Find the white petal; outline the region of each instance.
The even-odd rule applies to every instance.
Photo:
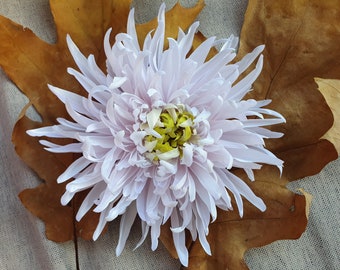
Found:
[[[261,45],[257,47],[250,53],[249,53],[242,58],[237,64],[240,67],[238,68],[240,73],[244,72],[255,60],[264,49],[265,46],[263,45]]]
[[[77,221],[80,221],[84,215],[88,212],[97,200],[99,199],[100,195],[106,187],[106,184],[103,182],[101,182],[97,184],[92,188],[83,201],[77,213],[76,218]]]
[[[257,63],[255,69],[252,71],[245,77],[234,86],[232,87],[231,92],[232,93],[229,97],[230,99],[235,100],[239,100],[243,98],[245,94],[249,91],[251,86],[257,78],[259,75],[262,69],[263,63],[263,55],[260,55],[260,56]]]
[[[71,164],[62,174],[58,177],[57,182],[60,183],[64,182],[69,179],[73,177],[88,166],[91,162],[85,158],[84,157],[80,157]]]
[[[178,233],[174,232],[172,233],[173,237],[173,239],[177,254],[180,260],[182,265],[186,267],[188,266],[188,251],[185,244],[185,232],[183,231]],[[175,228],[180,226],[179,218],[177,212],[175,210],[171,216],[171,226]]]
[[[99,236],[103,230],[106,224],[107,223],[105,218],[107,214],[107,213],[110,209],[112,207],[113,203],[112,203],[108,205],[106,209],[103,210],[100,214],[100,216],[98,224],[95,231],[94,230],[93,239],[94,241],[98,239]]]
[[[116,256],[118,256],[121,254],[123,250],[133,224],[137,214],[137,210],[135,204],[131,204],[124,215],[122,215],[120,223],[119,232],[119,238],[118,243],[116,249]]]
[[[102,179],[99,174],[93,173],[91,174],[87,174],[77,178],[71,182],[66,185],[66,190],[72,193],[81,192],[79,191],[85,190],[92,187],[99,182],[103,180]]]
[[[159,117],[162,111],[162,109],[153,109],[152,111],[147,114],[147,122],[149,126],[150,129],[153,129],[158,121],[159,121]]]
[[[82,143],[73,143],[65,145],[61,145],[55,144],[45,140],[40,140],[39,142],[43,145],[49,148],[45,148],[47,151],[55,153],[81,153],[82,151],[81,149]]]
[[[62,205],[64,206],[66,205],[71,201],[75,194],[75,192],[64,191],[66,192],[62,195],[61,200],[60,200]]]
[[[154,252],[158,246],[158,240],[160,233],[160,231],[161,219],[158,220],[154,223],[156,224],[151,225],[151,248]]]
[[[179,150],[176,148],[174,149],[157,155],[160,160],[163,161],[167,161],[174,158],[178,157],[180,154]],[[167,163],[163,163],[163,164],[161,163],[162,166],[166,166]]]
[[[188,167],[190,167],[192,165],[193,159],[193,153],[194,145],[186,143],[185,142],[183,149],[183,157],[181,159],[181,164],[186,165]]]
[[[215,41],[215,37],[210,37],[207,39],[198,46],[189,57],[191,59],[196,62],[200,65],[203,64],[207,56]]]
[[[149,224],[148,226],[147,223],[143,221],[141,221],[142,231],[142,236],[140,240],[137,244],[135,248],[134,249],[134,250],[141,246],[142,244],[145,240],[148,234],[150,228]]]

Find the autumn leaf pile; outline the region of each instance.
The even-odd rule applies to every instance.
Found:
[[[244,216],[241,220],[238,213],[219,211],[217,220],[211,224],[208,238],[213,256],[206,255],[199,243],[188,241],[190,252],[189,269],[248,269],[243,260],[243,255],[247,249],[265,245],[279,239],[294,239],[299,237],[306,228],[309,196],[295,194],[286,188],[287,182],[318,173],[328,163],[338,157],[337,150],[327,138],[339,146],[339,125],[335,126],[325,135],[332,126],[334,121],[332,113],[313,78],[340,79],[340,1],[297,0],[281,1],[250,0],[242,29],[239,53],[240,58],[260,44],[266,44],[264,69],[248,98],[263,99],[272,99],[271,107],[285,116],[287,124],[275,127],[275,131],[283,132],[285,136],[267,143],[267,147],[286,162],[281,178],[276,168],[265,166],[255,174],[256,181],[248,184],[259,197],[263,198],[268,208],[263,214],[246,201],[244,207]],[[47,83],[81,94],[83,90],[74,79],[66,74],[67,67],[75,67],[66,45],[65,36],[69,33],[84,54],[94,54],[101,67],[105,66],[105,56],[102,46],[103,37],[107,29],[112,27],[112,36],[126,30],[127,17],[130,7],[130,1],[108,0],[97,1],[75,0],[49,0],[57,29],[57,44],[49,44],[41,40],[31,31],[0,15],[0,65],[8,76],[29,99],[43,119],[41,123],[34,122],[25,116],[25,109],[14,127],[12,139],[18,154],[41,178],[42,182],[38,187],[22,191],[19,196],[26,208],[45,222],[47,238],[59,242],[71,240],[75,233],[85,239],[91,239],[99,217],[91,212],[79,223],[74,221],[74,215],[86,193],[77,196],[69,206],[61,206],[60,198],[66,188],[54,180],[62,173],[75,157],[69,154],[55,154],[45,151],[35,138],[26,135],[26,130],[55,123],[57,117],[67,117],[64,105],[47,89]],[[175,36],[179,27],[186,29],[205,6],[202,0],[196,6],[188,9],[177,5],[166,14],[166,36]],[[323,90],[336,116],[339,97],[339,81],[318,79],[318,83]],[[155,19],[145,24],[138,25],[137,31],[141,40],[158,23]],[[171,254],[176,257],[175,250],[168,240],[171,235],[166,224],[162,230],[161,238]],[[195,47],[205,39],[199,32],[195,38]],[[246,181],[247,177],[240,171],[233,171]]]

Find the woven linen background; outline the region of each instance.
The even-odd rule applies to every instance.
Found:
[[[27,100],[6,77],[0,70],[0,225],[0,269],[34,269],[38,270],[59,269],[75,269],[75,255],[73,242],[58,244],[46,239],[44,232],[44,224],[24,208],[16,195],[24,189],[37,186],[39,182],[35,175],[16,155],[11,140],[11,133],[16,119]],[[290,188],[294,190],[300,186],[314,196],[307,230],[299,240],[293,241],[288,240],[276,242],[263,248],[259,248],[248,251],[245,257],[250,269],[340,269],[340,224],[340,201],[339,197],[340,185],[340,158],[327,166],[320,174],[291,184]],[[79,240],[79,257],[81,269],[90,269],[168,270],[179,269],[180,263],[176,260],[171,258],[161,243],[155,252],[150,251],[150,238],[139,249],[132,251],[140,236],[139,223],[134,226],[124,251],[120,257],[115,257],[115,249],[118,239],[118,221],[110,222],[109,231],[96,242]],[[49,7],[48,0],[0,0],[0,14],[6,16],[32,30],[41,38],[51,43],[55,41],[55,29]],[[226,37],[231,34],[239,35],[247,3],[245,0],[205,0],[207,5],[199,17],[201,23],[200,30],[206,35],[211,36]],[[140,1],[136,0],[133,4],[136,8],[137,22],[143,22],[156,16],[161,1],[157,0]],[[191,6],[197,1],[181,1],[184,6]],[[166,1],[167,8],[172,7],[176,1]],[[29,111],[30,117],[36,117],[33,112]]]

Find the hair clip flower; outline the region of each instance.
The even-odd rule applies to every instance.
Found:
[[[97,239],[107,222],[121,216],[118,245],[116,249],[117,256],[122,252],[132,225],[137,216],[141,221],[142,235],[137,247],[141,245],[150,231],[153,250],[157,248],[161,225],[170,220],[174,244],[182,264],[188,266],[188,253],[185,243],[185,232],[187,228],[194,240],[198,238],[206,253],[211,253],[206,237],[209,231],[209,224],[217,218],[217,209],[232,210],[231,195],[235,197],[239,215],[243,215],[242,196],[263,212],[266,208],[262,199],[256,196],[243,180],[233,174],[231,168],[242,168],[251,180],[255,180],[253,170],[260,169],[262,164],[271,164],[282,170],[283,162],[264,147],[264,139],[279,137],[283,134],[267,130],[266,126],[286,122],[279,113],[265,108],[271,100],[244,99],[262,69],[262,51],[265,46],[259,46],[237,63],[233,63],[237,41],[234,37],[219,41],[212,37],[208,38],[196,49],[192,51],[192,43],[199,24],[193,23],[186,34],[180,29],[177,39],[168,38],[169,46],[164,49],[165,31],[165,4],[159,9],[157,30],[147,35],[141,48],[138,41],[132,8],[128,18],[127,33],[118,34],[113,45],[110,44],[110,30],[105,34],[104,45],[106,57],[106,74],[97,66],[93,54],[86,58],[67,35],[67,45],[80,71],[69,68],[68,73],[76,78],[87,92],[87,98],[50,85],[50,89],[64,104],[73,121],[62,118],[57,119],[60,124],[27,131],[30,136],[46,136],[52,138],[71,138],[75,142],[65,145],[60,145],[44,140],[40,141],[48,151],[56,153],[76,153],[81,155],[56,180],[60,183],[70,180],[61,199],[63,205],[68,204],[76,193],[85,190],[90,189],[75,218],[79,220],[89,211],[100,212],[100,219],[92,239]],[[213,58],[207,59],[209,51],[216,45],[223,45]],[[256,60],[256,66],[249,74],[240,79],[240,75]]]

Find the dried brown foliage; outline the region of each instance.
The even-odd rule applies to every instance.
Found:
[[[338,45],[340,41],[340,4],[336,1],[300,0],[278,1],[250,0],[241,36],[240,57],[260,44],[266,44],[264,69],[249,97],[259,99],[269,98],[273,100],[270,106],[285,116],[288,123],[274,128],[285,133],[282,139],[268,141],[267,146],[286,162],[282,178],[276,169],[268,166],[257,172],[255,182],[248,183],[257,195],[264,199],[268,209],[263,214],[246,201],[244,207],[244,218],[240,218],[237,212],[219,212],[217,221],[210,225],[209,241],[211,245],[213,256],[206,255],[198,242],[187,241],[190,251],[190,260],[189,269],[248,269],[243,260],[244,251],[252,247],[263,246],[276,240],[298,238],[306,228],[309,196],[294,194],[285,187],[288,182],[319,172],[326,164],[338,156],[333,144],[324,139],[320,139],[332,125],[333,121],[332,113],[313,81],[313,77],[339,78],[340,74]],[[84,54],[94,54],[100,66],[104,66],[105,56],[102,47],[103,36],[108,28],[113,27],[112,36],[125,30],[130,1],[108,0],[95,1],[77,0],[73,1],[61,0],[49,0],[57,29],[58,40],[56,44],[48,44],[41,40],[29,30],[3,17],[0,17],[0,64],[6,73],[28,98],[42,118],[42,123],[33,122],[22,113],[14,127],[12,139],[18,154],[39,176],[43,181],[41,185],[33,189],[24,190],[19,196],[25,206],[34,214],[45,222],[47,238],[56,241],[66,241],[74,238],[74,227],[77,234],[85,239],[90,239],[97,223],[98,216],[91,212],[79,223],[74,223],[74,213],[80,205],[82,194],[75,198],[70,206],[60,206],[60,197],[65,189],[64,185],[56,184],[56,177],[62,173],[74,158],[71,154],[56,155],[43,150],[37,139],[26,135],[26,130],[42,126],[54,124],[57,117],[67,117],[63,104],[47,89],[47,83],[82,94],[82,89],[74,79],[66,74],[66,68],[75,66],[66,46],[65,37],[68,32]],[[194,8],[186,9],[177,4],[167,15],[167,36],[176,36],[178,27],[185,29],[190,25],[204,6],[202,0]],[[173,256],[176,256],[169,230],[164,225],[161,238]],[[156,20],[136,27],[141,38],[156,26]],[[199,33],[194,43],[199,44],[204,38]],[[248,181],[241,171],[235,171],[239,176]]]

